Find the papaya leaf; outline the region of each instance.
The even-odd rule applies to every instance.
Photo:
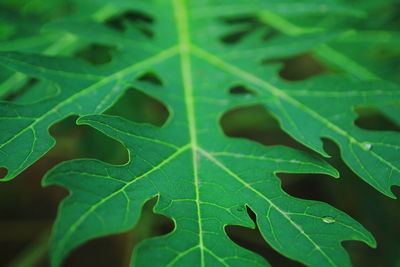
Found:
[[[326,43],[342,35],[341,31],[321,29],[298,32],[280,17],[318,13],[360,17],[364,14],[332,1],[325,1],[317,9],[313,8],[319,1],[313,1],[175,0],[142,0],[131,6],[153,19],[145,25],[125,25],[122,32],[90,19],[70,18],[50,24],[47,28],[66,32],[78,40],[94,41],[117,47],[110,63],[99,68],[75,59],[17,52],[0,52],[0,64],[25,74],[54,83],[58,90],[56,95],[32,104],[0,103],[1,116],[0,165],[9,169],[4,181],[12,179],[42,156],[55,144],[48,132],[50,126],[71,115],[80,115],[77,123],[89,125],[123,144],[129,152],[129,161],[123,165],[111,165],[97,160],[85,159],[69,161],[58,165],[46,175],[42,185],[61,185],[71,192],[61,205],[54,229],[51,256],[51,266],[59,266],[72,249],[93,238],[129,230],[137,223],[142,207],[147,200],[157,197],[156,212],[172,218],[176,226],[171,234],[145,241],[135,249],[131,264],[135,266],[186,266],[194,263],[200,266],[268,266],[268,262],[258,255],[242,248],[229,239],[225,231],[226,225],[256,226],[245,209],[250,208],[256,215],[256,222],[264,239],[281,254],[310,266],[351,266],[350,259],[341,243],[347,240],[359,240],[375,248],[375,241],[371,234],[349,216],[325,203],[292,197],[283,191],[277,173],[317,173],[338,177],[339,173],[319,156],[283,146],[266,147],[247,140],[225,137],[219,122],[223,114],[234,108],[256,104],[265,105],[279,121],[283,129],[295,139],[323,156],[330,156],[324,151],[321,137],[330,139],[340,146],[342,156],[348,166],[365,181],[381,192],[392,197],[391,186],[400,185],[399,134],[394,132],[376,132],[363,130],[355,126],[355,107],[367,105],[387,107],[397,103],[400,91],[397,85],[367,75],[360,82],[360,67],[350,63],[348,73],[357,79],[339,75],[327,75],[293,83],[282,80],[279,75],[280,65],[272,62],[276,58],[291,56],[311,50],[328,49]],[[163,102],[172,114],[162,128],[131,122],[119,117],[102,115],[131,85]],[[241,37],[239,41],[224,43],[222,36],[241,29],[242,25],[227,25],[221,17],[243,16],[254,14],[259,17],[260,12],[268,23],[292,29],[285,34],[266,39],[262,26]],[[229,92],[237,85],[252,89],[252,95],[234,95]],[[161,82],[157,85],[139,79],[147,73],[155,73]],[[329,50],[328,56],[343,63],[343,58]],[[124,1],[116,1],[116,5],[126,9]],[[92,4],[102,6],[102,1],[92,0]]]

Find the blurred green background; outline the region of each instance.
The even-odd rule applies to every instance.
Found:
[[[78,158],[95,158],[114,164],[121,164],[127,161],[127,152],[121,144],[86,126],[75,126],[76,117],[71,117],[50,128],[51,133],[57,140],[57,145],[44,157],[13,181],[0,184],[0,266],[47,266],[48,240],[59,202],[68,194],[65,190],[57,187],[42,188],[40,182],[45,172],[61,161]],[[344,242],[356,267],[373,266],[400,267],[400,201],[387,198],[360,180],[341,160],[337,146],[328,140],[324,140],[325,148],[333,157],[327,160],[341,172],[341,179],[337,180],[323,175],[280,175],[285,190],[291,195],[302,198],[324,201],[349,214],[370,230],[377,239],[378,249],[372,249],[358,242]],[[40,32],[44,24],[66,16],[84,16],[89,9],[84,1],[0,0],[0,49],[75,56],[96,65],[101,65],[110,61],[114,48],[103,45],[84,42],[67,47],[47,49],[60,37],[55,33]],[[327,16],[319,20],[324,27],[340,28],[342,24],[360,31],[357,37],[331,42],[330,46],[347,55],[384,79],[400,83],[400,2],[393,0],[366,1],[342,0],[341,2],[361,9],[368,14],[367,19],[355,18],[344,21]],[[130,232],[94,240],[79,248],[69,256],[64,266],[128,266],[133,247],[143,239],[167,233],[173,229],[173,222],[166,217],[152,213],[155,199],[146,204],[139,224]],[[282,144],[303,150],[310,151],[283,132],[275,118],[261,106],[251,106],[227,112],[220,122],[227,135],[237,138],[248,138],[266,145]],[[156,100],[132,88],[106,113],[122,116],[131,120],[161,126],[168,117],[167,107]],[[2,99],[19,103],[33,102],[56,93],[54,87],[44,81],[24,78],[0,66],[0,95]],[[281,64],[280,76],[284,79],[294,82],[325,73],[342,72],[311,51],[291,58],[279,58],[266,64]],[[231,226],[226,228],[230,237],[239,244],[266,257],[273,266],[300,266],[302,265],[285,258],[274,251],[263,241],[258,231],[239,227]],[[399,118],[395,118],[392,111],[400,107],[391,107],[383,111],[365,107],[357,109],[359,116],[356,123],[359,127],[369,130],[400,131]],[[117,28],[125,23],[144,24],[147,18],[135,13],[116,14],[104,22]],[[263,27],[269,32],[273,32],[269,25],[250,18],[244,18],[248,26],[245,32],[235,33],[224,40],[230,42],[237,41],[242,34]],[[251,93],[250,89],[237,87],[230,92],[240,95]],[[306,28],[308,23],[303,17],[302,22]],[[233,19],[227,23],[238,23]],[[399,195],[398,187],[393,190]]]

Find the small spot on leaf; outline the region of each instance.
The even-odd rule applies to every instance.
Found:
[[[322,216],[322,220],[324,223],[331,224],[335,222],[335,219],[332,217],[328,216],[324,216],[323,218]]]
[[[372,149],[372,144],[368,143],[364,143],[366,144],[363,144],[363,148],[368,151]]]

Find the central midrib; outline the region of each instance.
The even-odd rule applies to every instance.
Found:
[[[182,75],[182,79],[184,94],[184,99],[187,112],[188,130],[189,130],[192,155],[193,173],[195,189],[195,199],[198,221],[200,260],[200,265],[205,266],[203,234],[202,217],[200,203],[200,187],[198,173],[197,144],[196,122],[195,113],[194,98],[193,93],[194,89],[193,84],[192,73],[191,50],[190,52],[191,45],[188,14],[186,4],[186,0],[173,0],[174,14],[176,22],[178,35],[180,60]]]

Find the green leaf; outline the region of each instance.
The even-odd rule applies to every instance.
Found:
[[[279,57],[286,57],[314,49],[327,49],[326,42],[342,35],[337,31],[313,30],[264,40],[262,32],[256,30],[235,43],[223,44],[220,37],[239,27],[228,27],[218,16],[241,16],[260,12],[276,25],[289,26],[278,16],[317,13],[331,9],[333,14],[344,16],[359,14],[332,1],[326,1],[326,7],[316,10],[311,9],[318,1],[301,2],[220,0],[217,4],[204,0],[138,1],[138,9],[151,15],[154,20],[149,38],[140,26],[129,26],[125,32],[119,33],[93,21],[74,19],[57,22],[48,26],[68,32],[75,37],[119,47],[111,63],[101,67],[94,67],[77,60],[20,53],[0,53],[0,63],[28,75],[54,82],[60,92],[56,96],[28,105],[4,102],[0,104],[1,115],[0,165],[10,170],[4,180],[11,179],[46,153],[55,143],[47,131],[51,125],[73,114],[79,114],[78,124],[86,124],[121,142],[129,150],[129,163],[120,166],[107,164],[97,160],[76,160],[63,163],[47,174],[43,185],[57,184],[67,188],[71,194],[61,205],[54,231],[51,258],[52,266],[59,266],[71,250],[89,239],[128,230],[139,220],[141,208],[148,199],[159,197],[155,211],[174,219],[175,229],[170,234],[143,242],[134,252],[132,266],[185,266],[195,263],[201,266],[264,266],[269,264],[258,255],[242,248],[229,239],[224,229],[228,225],[255,227],[245,208],[253,210],[262,236],[277,252],[310,266],[351,266],[350,260],[341,243],[346,240],[358,240],[375,247],[375,241],[371,234],[346,214],[324,203],[291,197],[283,191],[277,173],[319,173],[338,177],[338,172],[319,157],[282,146],[265,147],[253,142],[225,137],[218,120],[231,108],[263,103],[276,117],[284,130],[298,141],[324,156],[329,156],[323,149],[321,138],[329,138],[339,145],[344,161],[364,180],[383,193],[393,197],[390,186],[400,184],[398,153],[400,145],[399,133],[366,131],[356,127],[354,108],[361,105],[371,105],[384,108],[398,102],[399,86],[380,80],[361,82],[342,76],[324,76],[297,83],[284,82],[278,75],[280,66],[276,64],[263,64]],[[167,104],[172,115],[162,128],[129,122],[121,118],[102,115],[131,85]],[[233,96],[229,90],[239,84],[252,90],[255,95]],[[156,74],[162,82],[159,86],[137,79],[150,72]],[[333,62],[351,62],[328,49]],[[361,71],[357,64],[349,64],[350,73],[355,75]],[[294,2],[300,4],[291,9]]]
[[[324,203],[296,199],[285,194],[275,173],[323,173],[336,176],[337,172],[324,162],[305,153],[284,147],[267,148],[245,140],[233,140],[224,136],[215,128],[208,130],[200,126],[208,119],[197,116],[197,123],[190,116],[184,120],[172,121],[163,129],[131,123],[118,117],[98,116],[88,116],[80,119],[79,124],[88,124],[123,143],[130,152],[130,162],[123,166],[113,166],[94,160],[77,160],[62,164],[47,175],[44,185],[57,184],[67,187],[72,195],[62,204],[54,233],[53,263],[56,267],[65,255],[74,247],[91,238],[129,229],[137,222],[141,208],[145,201],[156,196],[160,196],[155,211],[173,218],[176,225],[175,231],[166,236],[144,242],[137,250],[133,265],[146,266],[150,263],[157,266],[178,265],[194,262],[208,266],[220,265],[257,266],[266,264],[260,257],[241,249],[226,237],[224,226],[230,224],[255,227],[246,212],[246,205],[257,214],[257,222],[264,237],[274,248],[287,256],[310,265],[343,266],[349,265],[348,257],[339,242],[349,239],[360,240],[374,246],[373,238],[357,223],[343,213]],[[190,101],[191,93],[186,90],[179,102]],[[218,111],[220,107],[213,105],[201,105],[213,111]],[[193,131],[187,131],[180,124],[190,127]],[[190,104],[187,108],[196,108]]]

